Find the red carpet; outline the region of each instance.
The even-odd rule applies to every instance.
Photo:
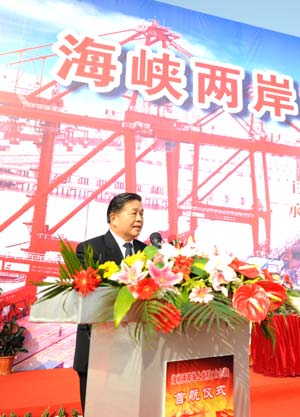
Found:
[[[7,413],[14,411],[19,417],[23,417],[26,412],[32,412],[32,417],[40,417],[43,411],[49,407],[49,411],[53,417],[61,406],[70,414],[72,409],[75,409],[81,413],[79,394],[79,384],[76,372],[72,369],[58,368],[56,369],[38,370],[18,372],[14,372],[9,375],[4,376],[0,376],[0,414]]]
[[[299,394],[300,388],[300,377],[270,377],[251,372],[251,382],[250,386],[251,402],[251,417],[281,417],[285,416],[292,417],[299,417],[300,413],[300,398]]]
[[[8,414],[13,411],[17,413],[18,417],[23,417],[25,413],[31,411],[33,417],[40,417],[42,412],[48,407],[52,417],[58,410],[61,405],[69,414],[73,408],[80,412],[79,391],[77,375],[72,369],[57,368],[58,369],[15,372],[9,375],[0,377],[0,415],[4,413]],[[293,417],[299,417],[300,401],[300,377],[274,378],[256,374],[251,371],[251,417],[280,417],[284,416]]]

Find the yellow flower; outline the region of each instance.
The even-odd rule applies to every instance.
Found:
[[[113,261],[108,261],[103,264],[99,265],[98,269],[100,273],[103,278],[109,278],[112,274],[116,273],[119,269],[118,265]]]
[[[128,266],[132,266],[136,261],[142,261],[145,265],[146,257],[146,256],[144,252],[138,251],[137,253],[127,257],[124,260]]]

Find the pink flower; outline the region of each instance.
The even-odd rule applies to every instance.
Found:
[[[115,273],[110,276],[110,280],[129,285],[136,285],[139,280],[141,280],[146,277],[148,273],[147,271],[143,271],[144,263],[143,261],[142,261],[136,260],[131,267],[126,264],[126,262],[122,261],[121,265],[121,269],[120,271]]]
[[[211,273],[212,285],[215,291],[221,291],[227,298],[228,294],[228,291],[226,287],[221,285],[224,284],[226,285],[230,283],[230,282],[239,281],[239,279],[236,274],[234,270],[230,267],[224,267],[223,270],[213,270]]]
[[[200,303],[209,303],[214,297],[212,293],[211,295],[212,289],[204,286],[198,286],[194,288],[193,288],[189,296],[189,300],[192,301]]]
[[[150,275],[153,279],[159,286],[160,288],[168,290],[173,289],[174,285],[180,283],[183,279],[183,274],[180,272],[176,273],[173,273],[171,269],[173,265],[173,262],[169,262],[168,264],[161,268],[156,267],[154,263],[152,261],[148,260],[147,262],[147,266],[149,270]]]

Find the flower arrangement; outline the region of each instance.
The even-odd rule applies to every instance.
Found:
[[[116,329],[131,313],[135,316],[133,337],[139,341],[142,333],[152,337],[160,332],[169,333],[175,330],[183,331],[193,325],[197,329],[206,325],[208,332],[214,324],[219,328],[222,323],[234,328],[240,323],[246,321],[259,323],[271,336],[268,325],[273,314],[299,313],[300,292],[293,289],[288,276],[281,277],[266,270],[260,270],[256,267],[227,254],[219,254],[216,249],[210,256],[198,249],[191,238],[186,245],[163,243],[159,249],[151,245],[146,246],[144,250],[126,258],[118,265],[113,261],[102,263],[93,261],[93,252],[90,246],[85,252],[83,266],[80,262],[70,244],[61,240],[61,252],[65,263],[60,265],[60,277],[54,282],[35,282],[36,286],[47,286],[40,291],[41,297],[38,302],[51,298],[62,292],[77,291],[85,297],[100,287],[109,287],[115,295],[110,317],[114,320]]]
[[[0,357],[7,356],[15,356],[19,352],[27,352],[27,350],[24,346],[25,338],[24,333],[26,329],[24,326],[21,326],[13,319],[3,325],[2,329],[0,331]]]

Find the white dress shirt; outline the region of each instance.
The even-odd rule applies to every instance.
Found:
[[[125,244],[123,243],[131,243],[132,245],[132,251],[134,254],[134,250],[133,241],[128,242],[124,241],[125,240],[121,238],[117,235],[111,230],[110,230],[120,249],[123,255],[123,257],[125,257],[125,253],[126,249],[123,245]]]

